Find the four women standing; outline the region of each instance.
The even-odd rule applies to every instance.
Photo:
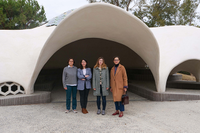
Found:
[[[105,60],[101,57],[99,57],[93,69],[93,92],[94,96],[97,96],[97,109],[98,107],[97,114],[103,113],[101,114],[105,116],[106,102],[106,96],[109,95],[109,87],[111,87],[110,90],[111,91],[113,95],[113,99],[115,103],[116,112],[112,114],[115,115],[119,114],[119,118],[123,116],[124,106],[121,101],[122,97],[122,95],[126,92],[128,87],[127,76],[125,68],[123,65],[119,64],[120,62],[119,57],[114,57],[114,62],[115,66],[112,67],[110,74],[110,86],[109,83],[109,74],[107,65],[105,64]],[[80,64],[80,68],[78,70],[74,65],[73,67],[74,61],[75,60],[71,59],[70,58],[68,67],[65,67],[63,71],[63,87],[65,88],[66,92],[66,102],[67,110],[64,112],[68,113],[70,109],[71,91],[73,96],[72,103],[72,108],[75,114],[76,112],[77,114],[76,107],[76,94],[77,90],[79,90],[80,96],[80,102],[82,110],[82,114],[83,112],[85,114],[89,112],[86,110],[88,98],[89,91],[91,88],[91,80],[92,76],[91,69],[87,67],[87,61],[83,59]],[[102,105],[103,107],[101,111],[101,106],[101,97],[102,99]],[[78,78],[78,83],[77,81],[76,74]]]

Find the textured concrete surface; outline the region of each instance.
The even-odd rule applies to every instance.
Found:
[[[182,89],[184,88],[180,89],[175,87],[171,88],[167,88],[166,91],[167,92],[159,93],[161,92],[156,92],[155,88],[155,83],[152,81],[134,81],[132,80],[129,84],[129,88],[128,90],[136,94],[146,98],[153,101],[181,101],[196,100],[200,100],[200,90],[199,88]],[[179,86],[184,86],[184,83],[186,83],[188,84],[188,88],[191,86],[191,87],[194,85],[200,85],[199,83],[195,84],[191,83],[190,85],[190,83],[186,81],[181,81],[183,82],[174,82]]]
[[[105,116],[100,115],[96,115],[96,102],[88,102],[88,109],[89,113],[85,115],[80,112],[80,106],[78,101],[78,109],[79,113],[75,114],[71,112],[67,114],[64,113],[65,107],[65,103],[50,103],[46,104],[13,106],[8,106],[0,107],[0,133],[35,133],[33,132],[41,133],[67,133],[71,132],[82,133],[105,132],[109,133],[110,132],[119,133],[123,132],[128,133],[168,133],[172,132],[181,133],[200,133],[200,127],[199,125],[200,121],[200,110],[199,112],[200,105],[200,101],[169,102],[163,102],[141,101],[131,101],[129,105],[125,106],[126,110],[124,114],[124,117],[120,118],[118,116],[114,116],[110,115],[114,112],[114,106],[113,102],[108,102]]]
[[[29,104],[47,103],[49,103],[51,100],[51,92],[45,91],[37,91],[32,94],[20,94],[14,95],[4,96],[0,96],[0,106],[18,105]]]

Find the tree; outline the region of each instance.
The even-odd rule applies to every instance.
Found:
[[[148,5],[145,13],[147,18],[147,20],[146,24],[150,27],[155,27],[169,25],[175,25],[177,22],[177,9],[179,9],[180,1],[182,0],[151,0]]]
[[[198,14],[197,16],[196,10],[198,7],[200,3],[200,1],[198,0],[184,0],[182,4],[180,5],[179,12],[179,17],[178,24],[187,25],[195,25],[194,22],[195,18],[200,19],[200,17]]]
[[[86,0],[90,2],[88,3],[102,2],[109,3],[115,5],[124,9],[127,11],[130,11],[134,9],[134,7],[138,5],[140,1],[141,1],[145,1],[146,0],[142,0],[138,1],[140,0]],[[132,4],[134,6],[131,6],[131,2]]]
[[[44,8],[43,6],[39,6],[38,2],[35,0],[0,0],[0,29],[24,29],[37,27],[39,24],[45,21],[46,21],[46,17]]]
[[[148,5],[145,0],[141,0],[138,4],[137,7],[134,8],[134,10],[132,10],[134,15],[136,16],[141,20],[148,25],[148,20],[147,13]]]
[[[116,5],[126,10],[127,11],[131,12],[140,19],[148,26],[151,27],[155,27],[169,25],[193,25],[197,27],[200,27],[199,25],[195,24],[195,19],[200,20],[200,16],[196,13],[196,10],[200,3],[200,0],[87,0],[91,3],[96,2],[104,2]],[[132,7],[129,5],[133,5]]]
[[[200,2],[199,0],[158,0],[151,0],[147,10],[146,15],[148,18],[148,22],[145,23],[150,27],[155,27],[169,25],[193,25],[198,26],[197,24],[195,25],[195,19],[200,19],[196,12],[197,7],[199,6]]]

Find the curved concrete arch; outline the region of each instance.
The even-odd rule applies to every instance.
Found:
[[[151,29],[159,44],[160,52],[160,57],[159,76],[159,83],[157,86],[158,88],[162,88],[161,92],[165,92],[167,79],[171,71],[178,65],[188,60],[199,60],[200,58],[200,52],[199,54],[200,48],[200,42],[199,37],[200,33],[200,29],[195,27],[189,26],[165,26],[167,27],[151,28]]]
[[[198,83],[200,79],[200,60],[198,59],[191,59],[186,61],[185,61],[179,64],[175,67],[174,66],[173,70],[169,73],[172,74],[179,71],[186,71],[192,73],[195,77]]]
[[[41,50],[44,44],[54,29],[56,27],[48,27],[42,26],[33,29],[19,30],[0,30],[0,46],[1,50],[0,55],[0,82],[9,81],[13,81],[22,85],[27,93],[31,91],[28,87],[37,60],[39,56]]]
[[[158,44],[154,36],[149,28],[140,20],[136,17],[120,8],[110,4],[98,3],[96,4],[89,4],[85,6],[74,11],[57,26],[48,39],[42,49],[38,59],[34,70],[33,75],[29,84],[30,91],[29,93],[33,92],[33,86],[36,79],[40,71],[44,65],[53,54],[62,47],[74,41],[86,38],[100,38],[109,40],[117,42],[125,45],[137,53],[148,65],[152,72],[154,76],[155,81],[158,81],[159,65],[160,57]]]

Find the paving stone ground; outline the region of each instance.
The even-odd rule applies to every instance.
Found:
[[[114,116],[110,115],[114,112],[114,105],[112,101],[108,102],[107,103],[106,115],[104,116],[96,114],[96,103],[92,101],[88,103],[88,114],[82,114],[80,111],[80,104],[78,101],[78,108],[77,106],[78,114],[71,112],[67,114],[64,113],[65,107],[65,103],[58,103],[38,104],[32,105],[10,106],[4,106],[0,107],[0,132],[3,133],[72,133],[106,133],[168,133],[172,132],[181,133],[200,133],[200,101],[190,101],[168,102],[156,102],[145,100],[143,101],[131,101],[129,105],[126,105],[126,110],[124,113],[124,117],[120,118],[118,116]]]
[[[45,104],[19,105],[21,106],[0,106],[0,133],[200,133],[200,101],[182,101],[164,102],[160,102],[150,101],[135,94],[130,92],[128,92],[130,99],[129,105],[126,105],[125,108],[124,117],[120,118],[117,116],[112,116],[112,114],[115,110],[111,94],[107,98],[107,102],[106,115],[104,116],[96,114],[97,109],[95,100],[97,99],[92,95],[92,91],[90,91],[88,106],[87,108],[89,112],[88,114],[82,114],[80,110],[79,94],[77,92],[77,101],[78,99],[77,108],[78,112],[76,115],[72,112],[68,113],[69,114],[64,113],[66,107],[65,102],[65,92],[62,87],[56,87],[52,92],[52,102]]]

